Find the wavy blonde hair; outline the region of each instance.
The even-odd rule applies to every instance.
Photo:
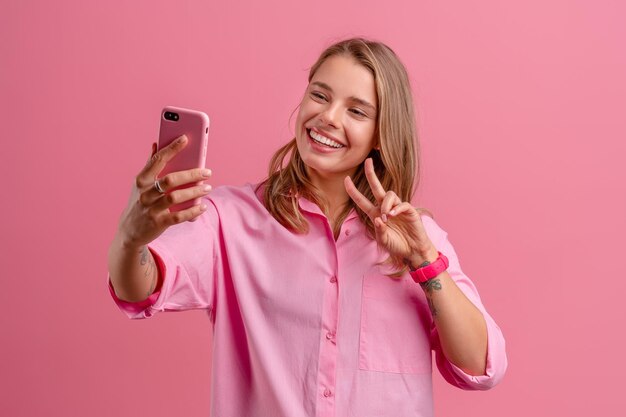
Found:
[[[419,180],[419,149],[415,124],[414,108],[408,75],[405,68],[391,48],[382,43],[359,38],[354,38],[338,42],[324,50],[309,72],[309,83],[319,67],[330,57],[339,55],[349,57],[370,71],[374,76],[377,95],[377,114],[375,136],[380,149],[373,149],[368,156],[373,159],[375,171],[384,189],[394,191],[402,201],[411,201]],[[325,197],[311,182],[307,175],[306,167],[300,155],[295,138],[275,152],[270,162],[268,178],[258,185],[263,188],[264,205],[274,218],[286,227],[298,233],[308,233],[308,222],[299,210],[298,197],[304,197],[313,202],[328,216],[329,206]],[[351,209],[355,209],[370,238],[375,239],[374,224],[364,212],[350,199],[339,215],[333,231],[337,237],[341,226]],[[360,164],[352,178],[356,188],[375,205],[376,201],[365,176],[363,164]],[[398,277],[407,270],[404,259],[391,256],[384,263],[391,263],[396,270],[391,276]]]

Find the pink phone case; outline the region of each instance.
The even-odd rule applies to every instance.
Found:
[[[205,164],[210,120],[206,114],[200,111],[168,106],[163,108],[161,115],[158,149],[162,149],[184,133],[188,137],[188,142],[185,148],[169,161],[163,170],[159,173],[158,178],[162,178],[169,173],[196,168],[204,168]],[[200,203],[201,198],[197,198],[170,207],[170,211],[180,211]],[[173,189],[173,190],[191,187],[201,184],[201,182],[187,184]]]

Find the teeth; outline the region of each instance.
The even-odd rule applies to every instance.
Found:
[[[334,148],[340,148],[344,146],[340,144],[315,132],[311,130],[310,131],[310,135],[315,141]]]

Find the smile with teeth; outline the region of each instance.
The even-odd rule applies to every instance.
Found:
[[[314,131],[310,130],[309,129],[309,134],[312,139],[316,142],[333,148],[341,148],[345,146],[343,145],[338,143],[328,138],[321,135]]]

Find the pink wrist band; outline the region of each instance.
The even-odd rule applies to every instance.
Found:
[[[444,271],[448,268],[449,264],[447,257],[440,252],[438,252],[438,258],[433,262],[429,264],[414,270],[410,270],[409,273],[415,282],[420,284],[434,278]]]

